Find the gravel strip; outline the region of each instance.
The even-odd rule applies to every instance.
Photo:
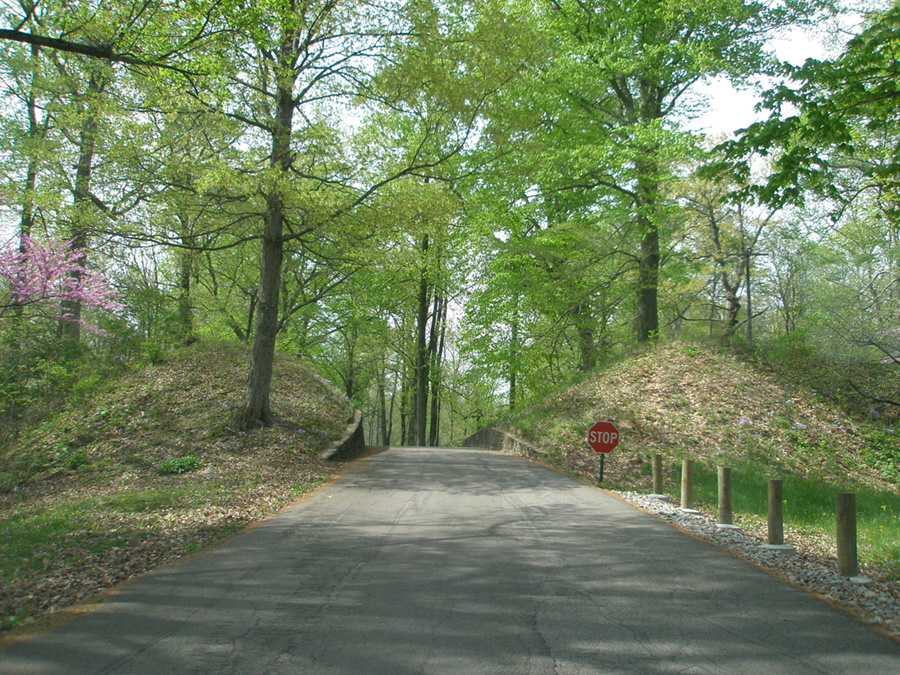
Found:
[[[760,547],[765,542],[762,538],[742,530],[719,529],[713,519],[703,514],[683,513],[675,503],[634,492],[614,492],[620,497],[640,508],[659,517],[700,538],[714,543],[807,591],[814,593],[842,608],[894,638],[900,640],[900,601],[877,581],[862,584],[837,574],[835,561],[799,551],[795,553],[775,552]]]

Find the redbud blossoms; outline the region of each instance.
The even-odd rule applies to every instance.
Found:
[[[11,243],[0,248],[0,318],[15,315],[14,310],[29,309],[29,316],[40,316],[65,320],[74,320],[64,309],[64,303],[76,303],[106,310],[118,310],[122,306],[114,300],[116,292],[102,275],[88,270],[83,265],[84,251],[69,249],[69,242],[61,242],[51,239],[46,244],[42,244],[29,237],[23,237],[21,251]],[[102,332],[96,327],[80,321],[83,327],[97,333]]]

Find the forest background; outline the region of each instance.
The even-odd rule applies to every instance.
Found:
[[[234,422],[245,428],[270,424],[279,407],[269,396],[274,352],[291,353],[337,384],[365,415],[368,440],[382,444],[443,445],[644,343],[676,338],[709,339],[746,348],[784,367],[801,365],[821,389],[874,414],[898,406],[900,259],[898,228],[900,7],[883,1],[849,7],[816,0],[632,0],[627,2],[498,0],[347,2],[339,0],[143,0],[4,2],[0,36],[0,222],[6,242],[0,260],[0,444],[63,401],[88,395],[112,375],[196,340],[249,344],[247,388]],[[717,102],[704,93],[712,82],[729,82],[760,94],[760,122],[713,138],[692,123]],[[771,40],[815,26],[831,34],[833,56],[793,65],[777,58]]]

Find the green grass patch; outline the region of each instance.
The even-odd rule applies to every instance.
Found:
[[[155,514],[202,508],[231,493],[239,494],[247,488],[247,484],[224,485],[215,482],[202,485],[187,485],[160,489],[126,490],[103,496],[72,500],[51,506],[22,508],[0,519],[0,580],[11,579],[20,571],[49,569],[52,565],[74,565],[83,562],[86,553],[98,555],[138,538],[154,534],[156,527]],[[185,552],[195,551],[212,539],[230,534],[247,523],[232,521],[223,527],[208,529],[203,542],[186,542]],[[325,483],[323,478],[297,484],[292,488],[285,501],[295,499]]]
[[[232,431],[232,411],[238,406],[245,382],[246,348],[236,345],[194,345],[163,356],[146,354],[158,364],[107,378],[108,371],[81,370],[69,394],[25,417],[16,437],[0,430],[0,492],[11,495],[0,512],[0,586],[4,595],[0,616],[0,632],[47,613],[127,575],[150,569],[161,560],[198,550],[291,502],[335,472],[317,460],[316,451],[344,428],[351,409],[349,402],[290,357],[279,357],[276,366],[279,374],[273,390],[279,396],[282,417],[273,429],[244,434]],[[53,372],[47,379],[57,385],[66,372]]]
[[[23,508],[0,520],[0,579],[10,579],[22,568],[37,570],[45,569],[51,560],[56,560],[56,564],[77,564],[82,562],[85,551],[95,555],[120,546],[139,529],[152,528],[152,521],[135,521],[133,516],[182,509],[195,508],[209,502],[215,491],[215,487],[207,486],[203,488],[191,487],[169,490],[124,491],[101,497],[72,500],[47,507]]]
[[[834,539],[836,530],[835,501],[837,492],[852,492],[856,493],[857,515],[859,562],[885,566],[894,570],[894,578],[900,579],[900,495],[893,492],[864,487],[841,488],[797,475],[781,476],[783,483],[785,530]],[[748,465],[732,470],[733,511],[736,516],[749,515],[763,520],[767,519],[767,481],[770,476],[760,466]],[[717,509],[718,497],[717,469],[695,465],[695,501],[713,512]]]
[[[883,428],[879,429],[871,429],[865,436],[866,443],[863,452],[863,456],[867,463],[886,479],[894,481],[900,481],[900,436],[894,430]]]
[[[191,498],[189,490],[183,489],[181,490],[151,490],[125,491],[102,497],[91,501],[95,502],[95,508],[130,513],[143,513],[166,509],[191,507],[200,502],[199,498]]]
[[[34,509],[0,520],[0,541],[5,542],[0,552],[0,579],[11,579],[20,568],[27,567],[39,569],[46,552],[59,547],[60,543],[72,537],[73,533],[90,526],[90,520],[74,506],[68,504],[61,507],[50,509]]]

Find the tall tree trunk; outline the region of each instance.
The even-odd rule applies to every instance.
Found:
[[[34,70],[32,72],[27,103],[29,126],[27,134],[28,144],[28,162],[24,184],[20,225],[20,241],[31,236],[35,215],[34,201],[37,182],[38,166],[38,141],[43,138],[46,132],[46,125],[39,124]],[[39,49],[36,45],[31,47],[32,67],[37,69],[37,61],[39,57]],[[24,252],[22,244],[20,242],[20,252]]]
[[[387,417],[387,425],[384,434],[384,444],[389,446],[391,444],[394,414],[396,398],[396,382],[391,391],[389,407]]]
[[[429,246],[429,239],[426,234],[422,239],[423,266],[421,272],[418,297],[416,326],[415,369],[415,399],[414,412],[415,444],[419,446],[426,446],[428,382],[428,359],[427,328],[430,293],[430,287],[427,262],[426,258]]]
[[[88,88],[88,98],[79,135],[79,152],[77,162],[73,196],[74,216],[70,235],[70,249],[86,251],[89,234],[86,216],[90,209],[93,166],[99,129],[99,123],[93,100],[106,86],[102,76],[95,72],[90,77]],[[60,322],[60,335],[73,343],[80,342],[82,305],[79,299],[62,302],[64,320]],[[69,274],[78,282],[82,275],[82,271],[74,271]],[[79,267],[84,268],[87,260],[81,259]]]
[[[656,339],[659,333],[658,294],[660,259],[659,205],[660,193],[660,182],[658,161],[659,147],[652,142],[640,149],[641,154],[636,161],[637,178],[636,195],[637,220],[640,243],[636,316],[637,340],[643,342]],[[637,118],[641,123],[650,123],[663,119],[662,105],[665,95],[662,89],[655,84],[652,78],[640,77],[637,82],[639,92]],[[650,27],[650,32],[655,32],[656,28]]]
[[[401,437],[400,442],[402,446],[410,445],[411,435],[409,431],[411,425],[409,419],[408,413],[409,403],[409,378],[404,374],[401,386],[400,415],[400,433]]]
[[[742,272],[739,268],[736,280],[732,282],[729,273],[727,260],[729,255],[724,249],[722,242],[719,221],[714,213],[710,213],[708,217],[712,241],[715,249],[714,260],[722,286],[725,298],[725,324],[722,334],[725,339],[733,336],[737,329],[740,309],[739,294],[740,285],[742,278]]]
[[[571,308],[578,336],[580,359],[578,370],[582,372],[592,371],[596,366],[597,360],[597,349],[595,341],[595,328],[592,313],[585,306],[583,302],[578,302]]]
[[[179,336],[182,342],[190,340],[193,330],[192,280],[194,272],[194,252],[189,245],[189,224],[187,218],[179,217],[182,231],[182,242],[185,246],[179,253],[180,258],[178,312],[178,324]]]
[[[643,232],[641,239],[638,278],[636,320],[637,341],[644,342],[655,339],[658,335],[659,328],[658,311],[658,282],[660,251],[658,226],[648,219],[639,219],[645,221],[640,225]]]
[[[732,337],[736,332],[739,320],[739,314],[741,307],[738,295],[739,283],[730,283],[727,272],[723,266],[721,273],[721,279],[725,295],[725,325],[723,333],[723,337],[728,338]]]
[[[241,417],[244,429],[271,425],[270,390],[278,325],[279,294],[283,261],[285,206],[280,180],[276,182],[266,197],[257,313],[247,386]],[[287,177],[292,161],[290,145],[294,112],[293,85],[292,81],[278,84],[275,100],[275,118],[272,133],[272,148],[270,164],[283,179]],[[283,33],[281,45],[280,64],[290,63],[292,47],[291,33],[286,27],[282,27]]]
[[[638,342],[644,342],[656,339],[659,331],[658,306],[658,292],[660,257],[660,242],[659,225],[657,219],[657,203],[659,187],[656,176],[657,168],[655,161],[650,160],[639,163],[637,187],[637,224],[641,239],[638,269],[638,277],[636,315],[636,332]],[[649,156],[653,156],[655,149],[648,149]]]
[[[746,329],[746,337],[748,344],[752,344],[753,338],[752,324],[753,322],[751,294],[751,272],[750,268],[751,260],[751,253],[749,249],[745,249],[744,254],[745,293],[746,297],[747,324]]]
[[[386,389],[386,370],[383,366],[378,375],[377,390],[378,419],[381,444],[386,446],[390,446],[390,441],[388,429],[388,419]]]
[[[247,428],[270,425],[272,421],[270,402],[270,390],[273,367],[278,318],[278,302],[281,269],[283,260],[283,202],[279,194],[270,194],[267,200],[261,261],[260,282],[255,325],[247,387],[242,415],[242,427]]]
[[[447,308],[448,304],[446,298],[441,294],[436,294],[435,299],[431,333],[432,337],[429,347],[431,366],[430,370],[431,388],[431,419],[429,437],[429,445],[435,447],[439,445],[440,429],[440,415],[441,411],[440,396],[442,365],[445,344]]]
[[[179,272],[179,287],[178,310],[179,336],[182,342],[188,342],[191,338],[193,331],[193,314],[192,291],[191,281],[193,273],[192,264],[192,257],[189,252],[184,252],[181,261],[181,268]]]
[[[520,328],[519,297],[517,292],[514,297],[514,302],[515,306],[511,321],[511,341],[510,345],[508,383],[509,383],[509,406],[510,410],[514,410],[517,403],[517,382],[519,350],[519,332]]]
[[[37,183],[38,165],[38,142],[46,132],[46,125],[40,125],[38,121],[38,111],[36,93],[35,74],[32,70],[27,103],[29,126],[27,134],[27,147],[28,161],[23,189],[22,202],[22,211],[19,229],[19,254],[25,253],[25,240],[31,237],[35,218],[35,195]],[[23,315],[23,308],[17,299],[13,299],[13,320],[17,326]],[[32,45],[32,68],[36,68],[39,55],[39,47]],[[21,281],[23,272],[19,272]]]
[[[356,338],[355,329],[351,328],[351,334],[348,339],[347,344],[347,354],[348,362],[347,373],[345,381],[345,394],[348,399],[352,400],[355,392],[355,354]]]

